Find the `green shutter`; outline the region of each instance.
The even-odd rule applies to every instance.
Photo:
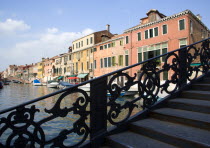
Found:
[[[112,59],[112,66],[115,66],[116,62],[115,61],[115,56],[113,56]]]
[[[142,53],[138,53],[138,62],[142,62]]]
[[[148,39],[148,30],[146,30],[145,33],[145,39]]]
[[[153,36],[153,29],[149,29],[149,35],[151,39]]]
[[[154,27],[155,36],[158,36],[158,27],[156,27],[155,29]]]
[[[167,25],[163,25],[163,34],[167,34]]]
[[[179,30],[184,30],[185,28],[185,20],[183,19],[181,20],[179,20]]]
[[[126,62],[125,60],[126,64],[125,62],[126,65],[124,66],[128,66],[129,64],[129,56],[127,55],[125,55],[125,58]]]
[[[167,52],[167,48],[163,48],[165,49],[162,49],[162,54],[168,53]],[[162,61],[164,62],[166,57],[166,55],[162,57]]]
[[[142,53],[144,54],[144,61],[148,59],[148,52],[147,52]]]
[[[142,40],[141,39],[141,32],[139,32],[138,35],[138,41]]]

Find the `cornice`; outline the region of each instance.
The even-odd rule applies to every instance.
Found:
[[[157,21],[151,22],[143,25],[139,25],[131,28],[124,31],[124,33],[128,33],[135,30],[143,28],[156,24],[166,21],[176,18],[177,18],[184,15],[189,14],[190,14],[200,23],[208,30],[208,28],[194,15],[190,10],[187,10],[183,11],[179,13],[175,14],[171,16],[165,17]]]

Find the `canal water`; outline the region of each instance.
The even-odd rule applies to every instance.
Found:
[[[58,89],[49,88],[45,86],[34,86],[30,84],[24,84],[10,83],[10,85],[4,85],[4,89],[0,89],[0,110],[2,110],[25,102],[42,96],[53,92],[57,91]],[[69,112],[67,116],[63,118],[59,117],[49,121],[41,125],[41,127],[43,130],[46,136],[46,141],[47,141],[59,135],[60,132],[64,129],[70,129],[73,127],[73,123],[80,117],[77,115],[73,114],[73,112]],[[47,113],[46,114],[45,109],[51,109],[55,104],[60,95],[56,95],[56,96],[51,97],[33,104],[37,106],[35,107],[41,111],[35,114],[35,122],[38,122],[43,119],[50,116],[51,115]],[[75,102],[78,97],[78,94],[74,94],[74,96],[68,97],[62,100],[61,104],[61,108],[66,108],[64,107],[70,108],[73,103]],[[67,140],[63,141],[67,145],[69,145],[69,143],[73,144],[79,142],[82,138],[77,135],[73,133],[69,134]],[[0,138],[3,141],[7,139],[10,134],[8,130],[8,134],[7,132],[3,134]],[[125,98],[119,98],[118,102],[124,102],[125,100],[129,100],[132,98],[128,97],[123,97]],[[123,119],[126,114],[126,109],[122,114],[119,120]],[[89,120],[87,120],[87,124],[89,124]],[[30,105],[26,107],[31,107],[31,105]],[[135,110],[135,112],[136,112],[140,110]],[[31,127],[31,130],[33,130],[33,127]],[[1,115],[0,115],[1,118],[3,116]]]

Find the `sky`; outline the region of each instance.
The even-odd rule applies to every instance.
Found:
[[[124,30],[139,24],[141,18],[146,17],[146,13],[151,9],[156,9],[160,12],[168,16],[178,13],[187,9],[191,10],[195,15],[200,14],[202,17],[202,21],[210,30],[210,0],[176,0],[172,1],[168,0],[0,0],[0,72],[5,70],[10,65],[16,64],[17,65],[22,65],[35,63],[40,61],[42,57],[52,57],[68,51],[68,47],[72,45],[72,41],[96,31],[106,30],[106,24],[110,24],[110,31],[114,34],[122,34]]]

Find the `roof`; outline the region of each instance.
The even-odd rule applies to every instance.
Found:
[[[144,28],[155,24],[169,20],[175,18],[179,17],[183,15],[190,14],[202,25],[208,30],[210,30],[200,21],[202,20],[199,20],[190,10],[186,10],[179,13],[175,14],[174,15],[165,17],[157,21],[152,22],[144,24],[140,24],[130,28],[124,31],[124,33],[128,33],[128,32],[142,28]]]
[[[72,42],[72,43],[86,37],[92,34],[100,33],[101,32],[105,31],[109,32],[107,30],[104,30],[100,31],[94,32],[82,37],[77,39],[73,41]]]

